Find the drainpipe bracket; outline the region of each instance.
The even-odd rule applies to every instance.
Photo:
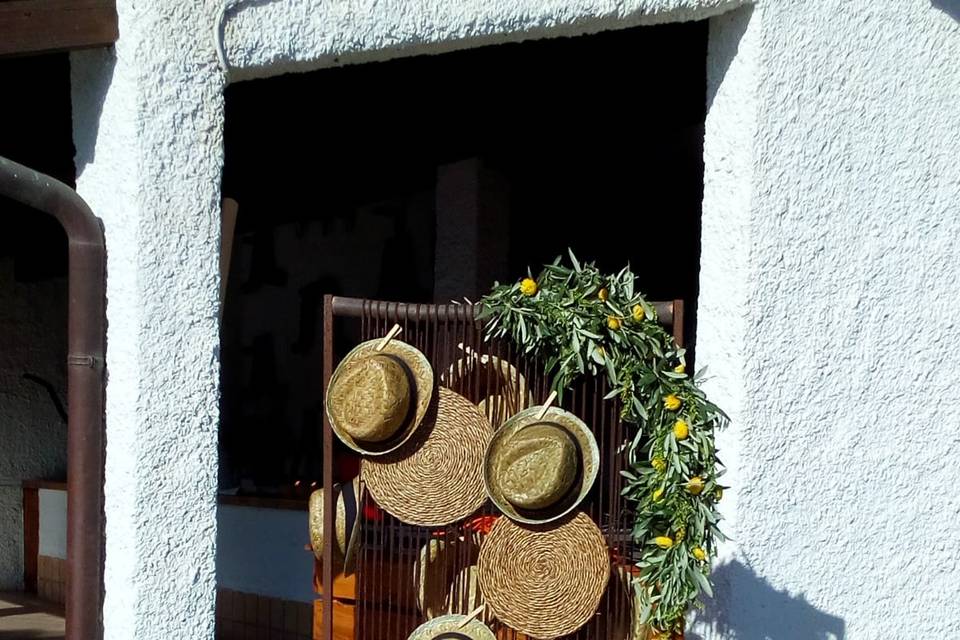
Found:
[[[102,368],[104,363],[104,358],[91,355],[73,354],[69,354],[67,357],[67,364],[71,366],[77,366],[91,368]]]

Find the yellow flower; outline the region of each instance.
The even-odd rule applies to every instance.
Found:
[[[685,539],[686,529],[685,527],[681,526],[676,531],[675,535],[675,539],[676,543],[681,543]]]
[[[722,498],[723,494],[723,490],[721,487],[717,487],[715,493],[715,499],[718,503]]]
[[[651,463],[653,467],[657,472],[662,474],[666,469],[666,462],[661,456],[657,456],[653,458]]]
[[[605,287],[600,289],[598,293],[598,297],[600,300],[605,302],[608,298],[609,293],[607,287],[606,289]]]
[[[615,331],[620,329],[621,323],[619,319],[613,316],[609,316],[607,320],[607,325],[609,329]]]
[[[663,399],[665,409],[672,411],[675,411],[681,407],[682,403],[681,399],[677,395],[673,394],[670,394]]]
[[[633,320],[637,322],[643,321],[645,317],[645,313],[641,305],[638,304],[633,306],[632,311],[631,310]]]
[[[664,491],[664,488],[658,488],[653,492],[652,497],[653,502],[661,502]]]
[[[687,438],[689,434],[689,428],[687,423],[683,419],[678,419],[675,423],[673,429],[673,433],[678,442]]]
[[[705,552],[701,547],[696,547],[692,550],[692,554],[697,560],[702,562],[706,560],[707,557]]]
[[[532,296],[536,294],[538,290],[538,285],[532,278],[526,278],[522,280],[520,286],[520,290],[522,294],[528,296]]]
[[[703,491],[704,485],[704,481],[698,476],[693,476],[688,482],[686,487],[688,492],[693,495],[699,495]]]
[[[663,549],[670,549],[673,545],[673,541],[670,537],[666,536],[657,536],[654,540],[656,545]]]
[[[685,365],[682,363],[673,368],[674,373],[683,374],[685,373]]]

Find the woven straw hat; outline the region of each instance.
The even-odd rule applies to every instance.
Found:
[[[503,358],[486,354],[481,355],[462,344],[457,345],[466,355],[455,362],[441,376],[442,383],[449,388],[477,389],[478,406],[494,425],[534,403],[533,397],[525,378],[515,366]]]
[[[476,532],[465,536],[450,538],[432,538],[421,548],[414,574],[417,580],[417,601],[420,610],[428,620],[440,615],[473,610],[484,603],[479,589],[476,565],[480,547],[480,536]]]
[[[360,540],[359,512],[362,505],[363,496],[359,476],[348,483],[334,486],[334,501],[336,505],[336,512],[334,520],[334,527],[336,542],[333,547],[335,573],[342,571],[347,574],[352,574],[355,568],[356,553]],[[311,493],[309,500],[309,530],[311,545],[317,560],[322,562],[324,543],[323,530],[324,500],[324,489],[318,489]]]
[[[589,517],[582,512],[560,525],[529,527],[519,525],[506,518],[499,518],[481,547],[478,563],[480,587],[488,606],[499,621],[536,639],[551,639],[573,633],[593,618],[608,582],[610,570],[609,553],[601,532]]]
[[[574,509],[588,494],[596,478],[599,467],[599,450],[595,439],[588,426],[573,414],[552,406],[543,417],[539,418],[542,407],[532,407],[513,416],[496,432],[487,449],[483,469],[485,486],[492,501],[505,515],[519,522],[531,524],[544,523],[559,519]]]
[[[432,406],[416,436],[400,450],[389,456],[363,459],[361,470],[367,488],[378,505],[395,517],[408,524],[431,527],[443,526],[465,518],[479,509],[486,500],[481,469],[485,450],[493,432],[492,426],[476,406],[460,395],[448,389],[440,387],[437,402]]]
[[[351,449],[367,455],[383,455],[396,450],[406,442],[422,422],[433,399],[434,383],[433,371],[425,355],[414,347],[397,339],[390,340],[382,350],[377,350],[382,340],[366,341],[353,349],[338,365],[331,378],[326,394],[325,407],[333,432]]]
[[[430,620],[416,628],[407,640],[496,640],[494,633],[478,619],[472,619],[464,625],[465,615],[446,615]]]

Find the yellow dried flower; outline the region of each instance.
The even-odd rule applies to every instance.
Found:
[[[672,547],[674,543],[670,537],[666,536],[658,536],[653,539],[656,545],[663,549],[668,549]]]
[[[600,300],[605,302],[608,298],[609,294],[608,289],[604,287],[600,289],[598,293],[598,297]]]
[[[674,411],[678,410],[681,407],[682,403],[681,399],[675,394],[670,394],[663,399],[664,406],[667,410]]]
[[[607,325],[609,329],[615,331],[620,329],[621,323],[619,319],[613,316],[609,316],[607,320]]]
[[[663,496],[664,490],[663,488],[657,488],[652,495],[652,500],[655,502],[660,502]]]
[[[631,312],[633,320],[637,322],[644,320],[645,314],[643,307],[638,304],[633,306]]]
[[[705,484],[703,480],[698,476],[693,476],[688,482],[686,486],[688,492],[693,495],[699,495],[703,490]]]
[[[538,290],[538,286],[535,280],[530,278],[526,278],[522,280],[520,287],[521,294],[528,296],[532,296],[536,294]]]
[[[687,423],[682,419],[678,419],[675,423],[673,429],[673,433],[678,442],[687,438],[689,434],[689,428]]]
[[[653,458],[651,463],[653,467],[657,472],[662,474],[666,469],[666,461],[661,456],[657,456]]]
[[[684,374],[685,372],[685,364],[681,363],[674,367],[673,371],[676,373],[680,374]]]
[[[706,560],[707,556],[704,550],[700,547],[696,547],[692,549],[692,554],[697,560],[702,562]]]

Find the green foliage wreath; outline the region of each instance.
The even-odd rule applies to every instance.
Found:
[[[623,421],[636,426],[624,446],[627,458],[623,494],[632,504],[634,516],[633,539],[639,548],[634,586],[643,623],[666,635],[682,630],[684,614],[690,606],[700,606],[700,592],[712,595],[708,577],[716,543],[724,538],[717,525],[720,519],[716,506],[724,489],[717,481],[724,471],[716,455],[714,433],[728,422],[726,415],[706,398],[685,369],[684,349],[678,347],[657,320],[656,311],[635,288],[635,277],[628,267],[613,276],[601,274],[593,264],[581,265],[570,251],[571,268],[562,265],[559,257],[534,279],[532,274],[518,283],[496,286],[481,302],[480,318],[485,321],[486,339],[508,337],[525,352],[542,358],[554,389],[560,397],[576,378],[585,374],[605,374],[612,390],[605,399],[620,398]]]

